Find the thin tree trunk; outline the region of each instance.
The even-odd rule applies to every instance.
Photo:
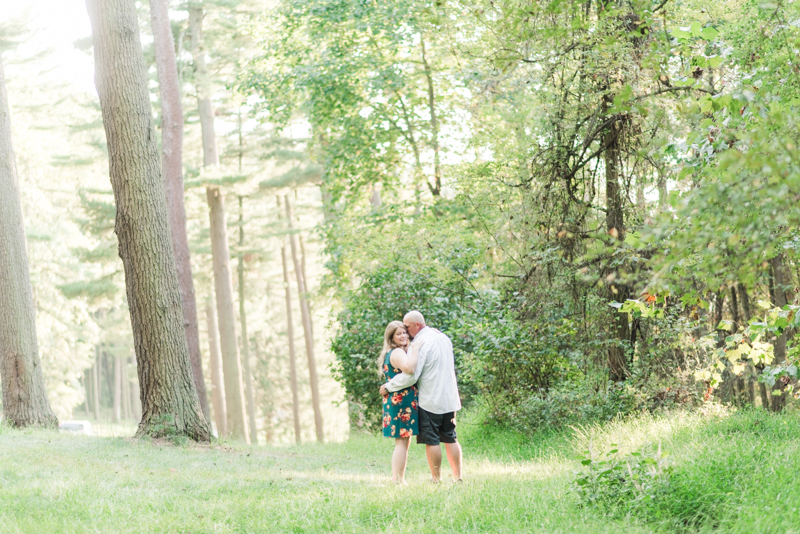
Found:
[[[2,382],[2,399],[5,421],[11,426],[18,427],[37,426],[54,428],[58,426],[58,421],[50,406],[45,388],[41,365],[36,331],[33,292],[31,284],[19,185],[11,136],[10,114],[2,63],[0,61],[0,378]]]
[[[212,386],[212,400],[214,411],[214,417],[217,429],[217,434],[221,437],[227,435],[227,420],[226,413],[224,384],[222,376],[222,369],[218,328],[214,304],[210,295],[206,301],[206,314],[209,345],[211,378]]]
[[[249,442],[245,417],[245,404],[242,383],[242,376],[236,332],[230,262],[230,254],[222,193],[218,187],[206,187],[209,210],[211,239],[218,323],[224,380],[227,431],[233,438]],[[202,27],[203,11],[201,7],[189,6],[189,20],[192,54],[194,60],[197,96],[204,157],[204,166],[219,166],[219,157],[214,124],[214,112],[211,100],[211,87],[206,67]]]
[[[292,314],[291,289],[289,283],[288,264],[285,243],[285,239],[281,247],[281,254],[286,306],[287,332],[289,351],[290,376],[293,404],[293,416],[295,436],[295,441],[299,444],[301,440],[301,432],[299,410],[299,403],[298,382],[296,366],[296,359],[294,341],[294,328]],[[278,208],[281,209],[281,204],[280,197],[277,197]]]
[[[196,88],[204,157],[204,166],[210,166],[219,165],[219,157],[214,124],[214,112],[211,100],[211,87],[206,64],[202,29],[203,11],[201,7],[191,6],[189,10],[189,23],[191,39],[191,47],[195,70]]]
[[[122,416],[121,414],[122,410],[122,382],[121,363],[121,359],[117,358],[112,358],[113,362],[114,379],[113,402],[113,421],[116,423],[120,423]]]
[[[223,198],[219,188],[207,187],[207,200],[210,207],[209,213],[216,302],[225,389],[227,429],[233,438],[249,442],[245,412],[245,403],[242,382],[242,373],[237,339],[228,241]]]
[[[298,235],[298,240],[301,256],[301,265],[303,280],[306,281],[308,280],[306,265],[306,253],[305,249],[304,242],[302,235]],[[309,322],[309,326],[312,340],[314,339],[314,335],[313,320]],[[311,315],[310,310],[309,306],[309,315]]]
[[[83,382],[84,386],[85,398],[84,406],[85,410],[85,415],[88,420],[91,414],[90,404],[91,406],[91,388],[92,378],[91,369],[85,369],[84,372]]]
[[[123,419],[127,420],[132,418],[132,412],[130,390],[130,383],[127,365],[127,358],[122,358],[121,360],[122,372],[121,381],[122,387],[122,403]]]
[[[133,0],[86,0],[92,27],[95,63],[95,77],[108,144],[110,176],[116,204],[115,232],[119,240],[119,251],[123,264],[136,354],[143,413],[136,436],[184,435],[199,441],[209,441],[210,429],[199,405],[183,323],[183,308],[169,226],[166,199],[149,98],[147,75],[139,35],[136,7]]]
[[[420,42],[422,54],[422,60],[424,72],[427,84],[428,100],[428,104],[430,116],[430,121],[432,134],[431,145],[434,152],[434,172],[435,186],[430,186],[433,196],[439,196],[441,192],[442,182],[440,160],[439,131],[439,126],[435,106],[435,93],[431,69],[428,63],[424,38],[420,34]]]
[[[776,307],[783,308],[787,303],[787,299],[786,290],[791,281],[785,268],[783,258],[783,254],[779,254],[771,260],[773,286],[772,291],[774,295],[774,303]],[[786,401],[785,395],[783,391],[786,385],[781,381],[776,381],[776,384],[772,387],[772,391],[770,409],[775,412],[779,412],[785,407]],[[786,361],[787,339],[787,328],[781,334],[776,337],[774,348],[774,357],[773,364],[781,364]]]
[[[603,142],[605,147],[604,156],[606,187],[606,224],[608,233],[619,242],[624,241],[625,235],[623,203],[619,182],[619,160],[620,156],[619,141],[619,124],[615,121],[604,137]],[[626,314],[614,313],[614,329],[618,340],[620,344],[611,346],[608,350],[608,364],[610,377],[612,381],[618,382],[626,379],[629,373],[629,352],[633,347],[626,346],[630,339],[630,326]],[[611,287],[617,290],[609,292],[609,297],[623,303],[627,297],[627,288],[621,284],[617,284]]]
[[[252,376],[249,358],[249,340],[247,332],[247,327],[245,307],[244,248],[243,196],[239,196],[239,249],[237,270],[238,279],[239,306],[241,327],[242,365],[244,373],[247,402],[247,410],[249,426],[250,440],[252,444],[258,444],[258,437],[256,425],[254,396]]]
[[[296,240],[297,236],[293,232],[293,215],[289,195],[285,195],[286,214],[288,222],[289,236],[298,289],[308,363],[313,406],[315,418],[316,437],[318,442],[324,442],[323,422],[321,413],[316,366],[311,325],[311,320],[309,308],[306,296],[307,295],[302,266],[299,260]]]
[[[101,390],[100,386],[101,382],[100,380],[101,360],[100,346],[98,345],[95,349],[95,363],[93,367],[93,393],[94,415],[95,418],[98,422],[100,418],[100,410]]]
[[[182,164],[183,117],[180,86],[173,40],[168,13],[168,0],[150,0],[150,7],[162,116],[162,167],[168,208],[170,228],[182,301],[185,330],[194,380],[199,402],[205,418],[210,421],[208,403],[203,372],[199,340],[197,309],[186,226]]]
[[[256,361],[260,363],[263,362],[265,371],[265,386],[263,390],[263,427],[265,434],[265,441],[267,445],[272,444],[273,438],[273,428],[272,419],[274,414],[272,407],[274,406],[273,402],[272,385],[269,370],[269,357],[265,362],[262,358],[258,336],[254,337],[254,345]],[[268,285],[266,292],[271,301],[271,293]]]

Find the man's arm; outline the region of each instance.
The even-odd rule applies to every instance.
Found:
[[[384,391],[393,392],[401,390],[414,384],[418,381],[419,377],[431,348],[432,343],[424,343],[419,350],[418,361],[413,375],[404,372],[396,375],[388,382],[381,386],[381,394],[384,394]]]
[[[410,375],[405,373],[401,373],[396,375],[388,382],[384,385],[386,390],[390,392],[395,392],[410,386],[416,383],[417,379],[415,375]]]

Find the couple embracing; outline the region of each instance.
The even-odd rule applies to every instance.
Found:
[[[383,395],[383,436],[395,439],[395,447],[392,458],[392,481],[403,483],[411,436],[417,436],[417,443],[426,445],[426,454],[433,481],[439,483],[442,458],[440,443],[444,443],[454,482],[461,481],[462,452],[456,436],[456,413],[461,407],[456,378],[453,348],[450,339],[443,333],[426,325],[423,315],[418,311],[411,311],[404,316],[403,322],[393,321],[385,328],[384,345],[378,364],[385,380],[379,392]]]

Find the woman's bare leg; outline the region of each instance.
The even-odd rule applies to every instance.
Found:
[[[397,482],[403,482],[407,461],[410,442],[410,438],[396,438],[394,451],[392,457],[392,481]]]

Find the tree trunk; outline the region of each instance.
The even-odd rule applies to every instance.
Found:
[[[222,375],[219,335],[214,304],[211,295],[206,299],[206,314],[209,344],[211,380],[212,384],[212,400],[214,411],[214,417],[217,429],[218,436],[223,436],[227,435],[227,424],[224,385]]]
[[[245,305],[244,262],[244,242],[243,197],[239,195],[239,249],[237,270],[238,279],[239,306],[241,327],[242,365],[244,373],[247,402],[247,411],[249,426],[250,440],[252,444],[258,444],[258,438],[255,415],[255,405],[252,376],[249,358],[249,340],[247,332]]]
[[[30,279],[20,192],[11,137],[10,113],[5,85],[3,65],[0,61],[0,375],[2,382],[2,398],[5,421],[13,427],[39,426],[54,428],[58,426],[58,421],[50,406],[45,388],[39,353],[36,331],[33,292]]]
[[[122,358],[121,360],[122,372],[121,381],[122,387],[122,415],[124,420],[132,419],[132,413],[130,389],[130,383],[127,364],[127,358]]]
[[[783,254],[780,254],[771,259],[772,276],[773,286],[771,289],[774,296],[774,303],[776,307],[783,308],[787,303],[787,299],[786,290],[790,284],[790,279],[784,265]],[[774,412],[779,412],[785,407],[786,401],[784,391],[786,384],[781,381],[776,381],[776,384],[772,387],[772,391],[770,409]],[[774,356],[773,365],[780,365],[786,361],[787,338],[787,328],[781,334],[776,337],[774,348]]]
[[[91,369],[85,369],[84,372],[83,382],[85,395],[85,400],[84,404],[85,412],[85,416],[88,420],[91,414],[91,388],[92,378]]]
[[[281,254],[286,305],[287,333],[289,352],[290,376],[293,404],[293,416],[295,436],[295,440],[298,445],[301,441],[301,432],[299,410],[299,401],[298,382],[296,366],[296,358],[294,340],[294,329],[292,313],[291,290],[289,280],[287,254],[286,254],[285,240],[281,247]],[[280,197],[276,197],[279,211],[281,207]]]
[[[265,441],[267,445],[271,445],[273,441],[273,427],[274,405],[271,379],[269,371],[269,357],[265,361],[262,359],[263,355],[261,351],[257,334],[254,338],[254,345],[256,361],[260,363],[263,362],[265,370],[263,396],[263,427],[265,434]],[[266,294],[271,299],[271,294],[268,283]]]
[[[99,345],[95,347],[95,363],[92,370],[93,372],[93,399],[94,417],[98,422],[100,419],[100,409],[101,391],[100,384],[101,358],[100,347]]]
[[[150,10],[160,94],[162,122],[162,167],[169,217],[169,222],[183,308],[184,326],[198,399],[205,418],[210,422],[208,402],[203,372],[199,340],[197,309],[186,226],[182,164],[183,117],[180,86],[173,40],[168,13],[168,0],[150,0]]]
[[[315,417],[316,438],[318,442],[324,442],[323,422],[321,413],[316,366],[311,325],[311,319],[302,267],[298,255],[297,237],[293,232],[293,217],[291,203],[287,194],[285,198],[286,214],[288,222],[289,236],[298,289],[308,363],[313,406]]]
[[[219,157],[214,125],[214,113],[211,98],[211,88],[206,65],[202,30],[203,10],[199,7],[189,7],[189,25],[190,29],[192,54],[195,68],[196,88],[204,157],[204,166],[219,165]]]
[[[108,146],[110,176],[116,203],[115,231],[119,241],[119,251],[123,264],[136,354],[143,413],[136,436],[184,435],[199,441],[209,441],[210,430],[198,402],[183,322],[183,309],[168,219],[168,213],[148,91],[148,81],[139,36],[137,12],[134,0],[87,0],[93,35],[96,81]]]
[[[209,186],[206,191],[208,204],[210,208],[209,214],[216,302],[223,373],[224,377],[227,427],[229,434],[235,439],[250,442],[245,416],[245,404],[242,383],[242,373],[237,339],[228,241],[223,198],[219,188]]]
[[[113,390],[113,421],[118,424],[121,421],[122,403],[122,383],[121,362],[121,358],[112,358],[113,362],[114,389]]]
[[[624,241],[625,235],[623,202],[619,182],[619,163],[620,159],[619,138],[619,129],[621,125],[615,121],[603,139],[606,188],[606,224],[608,233],[615,239],[619,241]],[[633,348],[629,346],[631,334],[630,327],[627,315],[614,312],[614,328],[618,344],[611,346],[608,350],[609,379],[618,382],[626,379],[629,374],[629,353]],[[622,284],[612,284],[609,298],[622,302],[627,298],[627,288]]]
[[[430,115],[431,133],[432,131],[431,145],[434,152],[434,173],[435,185],[431,186],[429,182],[430,190],[434,196],[440,196],[442,185],[442,181],[440,161],[439,128],[438,120],[435,107],[435,93],[431,69],[428,63],[424,38],[420,35],[421,54],[424,72],[427,84],[428,100],[428,106]]]
[[[233,438],[249,442],[244,412],[245,406],[242,384],[242,377],[236,333],[228,238],[225,217],[223,198],[219,187],[206,187],[209,210],[212,252],[219,333],[225,389],[225,398],[227,431]],[[203,12],[201,7],[190,6],[189,11],[189,20],[192,54],[195,68],[196,88],[204,157],[204,166],[219,166],[219,158],[214,125],[214,111],[210,97],[211,89],[206,66],[202,28]]]

